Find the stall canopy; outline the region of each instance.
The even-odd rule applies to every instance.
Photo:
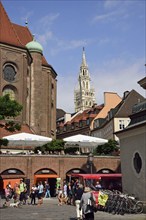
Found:
[[[99,145],[101,145],[107,143],[108,141],[109,140],[105,139],[89,136],[80,134],[72,136],[62,139],[67,143],[65,143],[65,147],[75,147],[75,146],[77,147],[94,148],[98,146]]]
[[[121,178],[122,176],[122,174],[120,173],[113,173],[111,174],[71,174],[71,177],[80,177],[84,179],[95,179],[108,178],[108,179],[113,178]]]
[[[15,134],[3,137],[3,139],[7,139],[9,141],[8,146],[40,146],[52,141],[52,138],[51,138],[44,136],[38,135],[27,133],[17,133],[19,134]]]

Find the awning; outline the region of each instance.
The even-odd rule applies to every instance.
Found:
[[[107,178],[105,179],[114,178],[121,178],[122,176],[122,174],[120,173],[113,173],[111,174],[71,174],[72,177],[80,177],[84,179],[96,179]]]
[[[34,178],[43,178],[41,179],[48,178],[58,178],[59,176],[55,174],[38,174],[34,176],[36,177]]]

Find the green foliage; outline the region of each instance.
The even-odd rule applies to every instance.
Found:
[[[113,140],[110,139],[107,144],[106,142],[104,145],[100,145],[96,148],[95,153],[95,154],[102,155],[109,155],[113,153],[114,151],[118,151],[119,148],[118,145],[117,141]]]
[[[7,146],[8,142],[8,140],[6,139],[0,139],[0,146],[3,146],[1,145],[6,146]]]
[[[58,140],[53,140],[50,142],[40,147],[36,147],[34,151],[36,154],[37,150],[40,150],[42,152],[50,152],[51,151],[52,152],[57,151],[61,152],[59,151],[64,150],[64,146],[65,142],[62,140],[56,139]]]
[[[21,129],[21,127],[19,123],[14,122],[14,118],[18,116],[22,110],[22,105],[21,105],[14,100],[11,100],[8,94],[7,95],[0,97],[0,127],[11,132],[13,132]],[[6,143],[5,141],[0,139],[0,146],[3,145],[7,144]],[[4,121],[4,120],[6,120],[5,124]]]
[[[65,149],[64,148],[64,152],[67,154],[73,154],[78,151],[79,151],[79,147],[69,147]]]
[[[19,115],[22,109],[22,106],[14,100],[11,100],[9,96],[10,95],[7,95],[0,97],[0,120],[4,120],[3,119],[11,117],[15,117]]]

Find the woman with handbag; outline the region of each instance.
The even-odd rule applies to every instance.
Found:
[[[80,209],[82,209],[83,215],[83,219],[86,220],[94,220],[94,208],[92,204],[93,201],[96,202],[96,200],[89,187],[85,187],[84,190],[84,192],[81,198],[80,205]]]

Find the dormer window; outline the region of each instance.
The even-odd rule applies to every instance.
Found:
[[[119,120],[119,129],[121,130],[125,128],[124,120]]]

